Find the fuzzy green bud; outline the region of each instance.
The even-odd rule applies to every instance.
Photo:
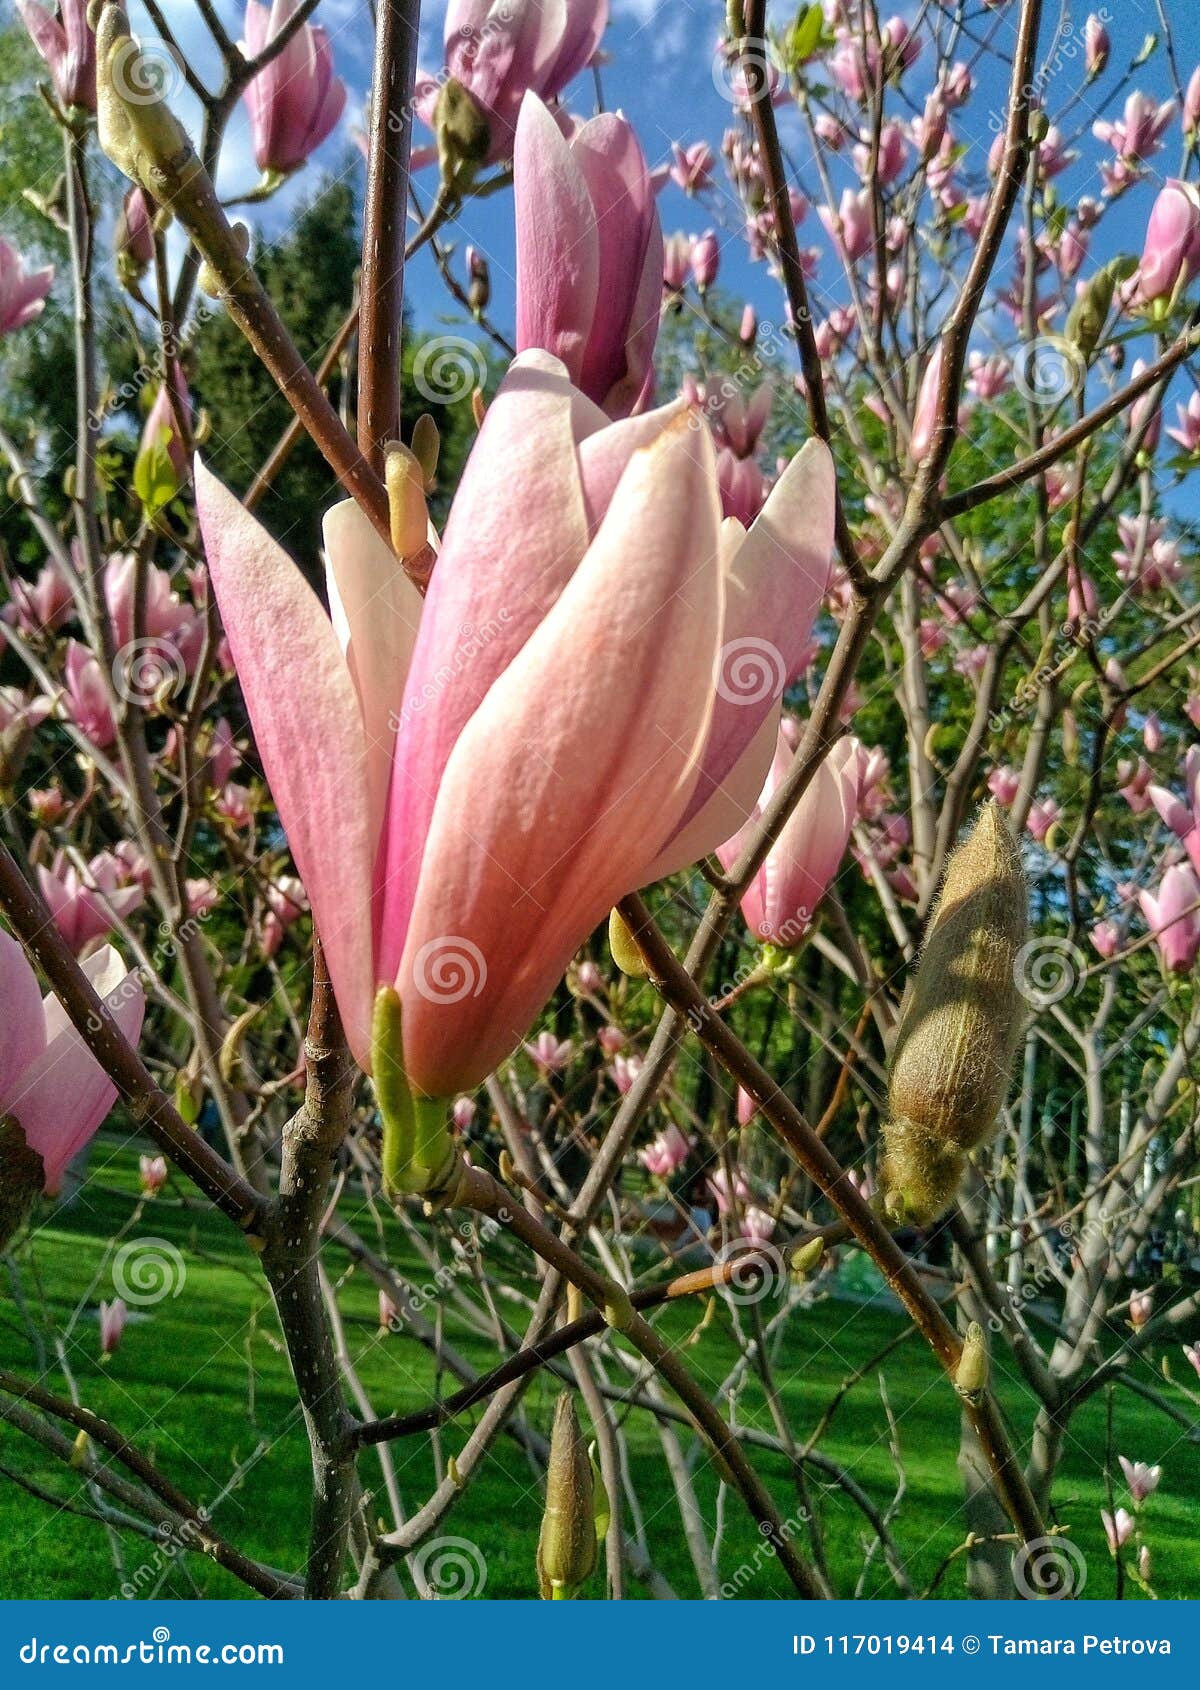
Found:
[[[413,1093],[404,1070],[400,996],[391,988],[383,987],[376,996],[372,1026],[372,1075],[382,1126],[381,1167],[385,1192],[390,1196],[401,1194],[423,1194],[433,1199],[446,1193],[459,1162],[449,1127],[447,1101]]]
[[[486,161],[491,145],[490,127],[485,113],[467,88],[451,76],[444,84],[438,95],[434,110],[434,125],[443,192],[453,200],[460,199],[469,192],[480,169]]]
[[[614,907],[610,913],[608,930],[609,948],[615,964],[622,973],[634,978],[646,978],[649,973],[648,964],[630,929],[618,909]]]
[[[557,1399],[551,1436],[545,1506],[537,1550],[537,1568],[540,1594],[544,1600],[571,1600],[594,1571],[597,1553],[597,1537],[592,1466],[575,1411],[572,1394],[565,1391]]]
[[[1022,1002],[1015,975],[1027,928],[1027,889],[1017,846],[999,806],[990,801],[949,863],[918,966],[905,1000],[889,1067],[889,1109],[882,1183],[890,1213],[925,1224],[942,1212],[954,1196],[967,1153],[989,1138],[1009,1087],[1012,1063],[1022,1023]]]
[[[989,1359],[983,1327],[973,1320],[968,1326],[959,1362],[954,1377],[955,1390],[964,1400],[973,1405],[978,1404],[987,1385],[989,1373]]]

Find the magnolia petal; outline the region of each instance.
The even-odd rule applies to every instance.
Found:
[[[724,782],[715,788],[702,808],[676,834],[645,875],[644,884],[652,884],[696,863],[739,832],[753,813],[769,769],[778,734],[781,706],[777,703],[761,725],[756,736]]]
[[[420,624],[422,598],[403,567],[354,499],[342,500],[327,512],[322,523],[326,552],[326,576],[332,623],[358,697],[366,744],[366,770],[372,834],[378,838],[382,830],[396,729],[396,703],[402,696]]]
[[[425,604],[400,711],[383,848],[376,872],[380,909],[378,978],[391,981],[398,970],[433,807],[444,767],[463,728],[491,686],[525,644],[571,578],[589,543],[579,478],[574,429],[575,395],[560,361],[535,350],[515,359],[489,408],[456,495]]]
[[[560,127],[536,94],[526,93],[517,126],[514,159],[514,193],[516,228],[516,343],[519,351],[540,347],[562,359],[575,386],[580,386],[589,336],[598,305],[600,246],[596,216],[587,182]]]
[[[377,840],[371,826],[365,738],[355,688],[329,618],[294,562],[228,490],[198,460],[196,468],[197,507],[211,577],[266,775],[301,879],[309,897],[348,1042],[360,1064],[367,1062],[373,985],[371,907],[371,875]]]
[[[42,1156],[47,1193],[57,1192],[65,1167],[94,1134],[116,1100],[117,1090],[68,1018],[57,998],[49,995],[43,1005],[46,1041],[43,1051],[22,1076],[10,1106],[30,1146]],[[104,946],[80,966],[130,1043],[137,1043],[146,1005],[138,976],[126,971],[123,961],[111,946]]]
[[[45,1041],[42,998],[35,975],[19,942],[5,931],[0,930],[0,1004],[3,1008],[0,1023],[0,1115],[7,1113],[12,1092],[22,1073],[42,1051]]]
[[[406,1066],[415,1087],[440,1096],[473,1086],[513,1049],[578,946],[618,899],[641,882],[687,802],[711,713],[710,661],[719,643],[724,598],[717,535],[719,517],[711,443],[680,419],[649,449],[634,456],[594,542],[560,599],[462,731],[447,764],[436,804],[398,984],[403,1002]]]

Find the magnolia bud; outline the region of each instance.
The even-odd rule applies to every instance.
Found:
[[[882,1182],[890,1212],[924,1224],[942,1212],[955,1193],[967,1152],[989,1138],[1006,1095],[1021,1022],[1021,999],[1015,973],[1027,926],[1027,893],[1017,845],[995,801],[985,804],[976,824],[950,860],[917,970],[907,995],[890,1061],[889,1108]]]
[[[388,497],[392,546],[399,558],[413,557],[425,547],[428,535],[428,514],[424,490],[424,474],[420,461],[408,447],[398,441],[388,445],[385,451],[385,483]]]
[[[411,436],[411,449],[421,466],[425,491],[429,491],[435,486],[441,444],[440,435],[437,425],[430,413],[424,412],[416,417]]]
[[[649,973],[648,964],[633,935],[617,908],[613,908],[610,914],[608,932],[609,944],[614,963],[625,974],[634,978],[647,978]]]
[[[456,200],[469,191],[480,168],[486,161],[491,144],[490,128],[485,113],[468,89],[451,76],[444,84],[438,95],[434,111],[434,124],[443,192]]]
[[[978,1404],[986,1387],[989,1373],[989,1360],[984,1332],[979,1323],[972,1321],[968,1327],[954,1379],[955,1390],[964,1400],[973,1405]]]
[[[547,1473],[546,1500],[537,1551],[537,1569],[541,1598],[556,1600],[572,1599],[594,1570],[597,1551],[592,1468],[570,1393],[563,1391],[556,1403]]]
[[[44,1189],[45,1176],[41,1156],[27,1144],[23,1131],[15,1119],[5,1116],[0,1118],[0,1250],[4,1249],[24,1222],[38,1194]]]
[[[468,294],[468,304],[473,313],[478,317],[486,310],[490,300],[490,272],[486,257],[472,246],[467,249],[466,257],[469,281]]]

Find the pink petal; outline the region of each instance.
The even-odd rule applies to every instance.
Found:
[[[563,361],[574,384],[581,387],[587,342],[597,310],[600,273],[600,245],[595,208],[582,170],[557,123],[534,93],[527,93],[518,120],[514,153],[514,191],[517,246],[516,343],[519,351],[540,347]]]
[[[45,1035],[41,993],[34,973],[19,942],[0,928],[0,1003],[3,1007],[0,1029],[0,1115],[8,1112],[13,1089],[21,1075],[41,1052],[45,1042]]]
[[[688,801],[711,710],[711,660],[719,644],[722,591],[712,442],[679,420],[630,464],[592,547],[556,604],[462,730],[442,776],[400,975],[406,1060],[413,1085],[436,1096],[470,1089],[513,1049],[578,946],[616,899],[638,884]],[[446,965],[456,953],[467,970],[455,980]]]
[[[541,352],[528,352],[515,359],[488,411],[455,497],[440,558],[426,600],[401,709],[383,853],[376,873],[383,905],[379,929],[378,979],[393,979],[399,967],[428,828],[443,769],[464,726],[492,684],[520,650],[557,599],[587,549],[588,536],[575,449],[573,392],[560,362]]]
[[[371,828],[366,743],[355,689],[329,618],[293,561],[215,477],[196,460],[197,507],[211,576],[237,671],[252,720],[257,745],[299,875],[308,893],[350,1048],[361,1066],[368,1062],[373,988],[370,886],[377,839]]]
[[[44,1000],[45,1048],[23,1075],[10,1105],[30,1146],[41,1155],[45,1169],[45,1186],[48,1193],[57,1191],[65,1167],[94,1134],[116,1100],[117,1089],[82,1040],[57,998],[50,996]],[[136,975],[129,973],[117,952],[107,945],[82,964],[84,974],[108,1006],[122,1032],[132,1044],[139,1038],[144,1012],[144,992]]]

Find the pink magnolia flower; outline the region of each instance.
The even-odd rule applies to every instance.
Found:
[[[1164,740],[1163,731],[1161,721],[1157,713],[1152,711],[1146,716],[1143,726],[1143,741],[1147,752],[1151,755],[1155,755],[1161,750]]]
[[[574,1051],[573,1041],[569,1039],[559,1041],[551,1031],[543,1030],[534,1041],[526,1043],[524,1047],[527,1053],[543,1073],[559,1071],[567,1065]]]
[[[1114,1557],[1132,1535],[1135,1525],[1134,1517],[1124,1508],[1117,1508],[1115,1515],[1106,1510],[1101,1510],[1101,1518],[1110,1552]]]
[[[119,1296],[111,1303],[101,1301],[99,1308],[100,1347],[102,1359],[107,1357],[118,1349],[127,1320],[128,1312],[125,1302]]]
[[[691,1150],[691,1144],[676,1124],[671,1123],[646,1146],[638,1152],[638,1158],[649,1174],[662,1179],[668,1178],[686,1163]]]
[[[456,1099],[453,1105],[451,1114],[454,1130],[459,1133],[465,1132],[471,1125],[477,1112],[477,1105],[474,1098],[463,1096]]]
[[[60,818],[67,808],[67,800],[61,789],[57,785],[42,789],[32,789],[26,794],[29,810],[34,819],[40,826],[48,828],[53,826]],[[4,713],[0,707],[0,717]]]
[[[1166,869],[1156,895],[1144,890],[1138,894],[1139,907],[1154,938],[1164,966],[1171,972],[1182,973],[1190,971],[1200,950],[1200,910],[1194,907],[1200,904],[1200,880],[1190,865],[1176,864]]]
[[[1185,135],[1191,137],[1200,131],[1200,66],[1197,66],[1189,80],[1185,94],[1182,116],[1182,126]]]
[[[55,631],[69,619],[73,609],[73,598],[70,585],[61,568],[52,558],[42,566],[33,584],[14,576],[11,585],[11,601],[0,613],[8,624],[18,626],[26,633],[34,634]]]
[[[378,1290],[378,1322],[381,1333],[393,1329],[400,1323],[400,1312],[398,1306],[392,1298],[381,1286]]]
[[[752,1121],[757,1113],[758,1106],[754,1099],[743,1087],[738,1086],[736,1097],[736,1118],[739,1125],[744,1127]]]
[[[746,1207],[742,1216],[741,1229],[742,1237],[752,1244],[760,1244],[768,1241],[776,1229],[776,1219],[770,1212],[756,1205],[752,1204]]]
[[[181,428],[190,432],[192,409],[190,394],[182,371],[177,361],[170,364],[170,387],[166,382],[160,383],[144,425],[139,453],[164,448],[169,458],[178,484],[183,485],[189,477],[189,445],[181,433]]]
[[[57,1193],[66,1165],[91,1138],[117,1098],[117,1090],[83,1042],[55,996],[42,998],[35,975],[17,941],[0,929],[0,1000],[5,1008],[0,1029],[0,1114],[15,1118],[29,1146],[42,1157],[46,1193]],[[145,999],[136,975],[129,974],[117,952],[107,945],[81,964],[94,990],[104,999],[127,1039],[135,1043],[140,1033]]]
[[[124,865],[111,852],[102,852],[89,861],[86,883],[62,852],[55,856],[53,867],[38,865],[37,874],[40,891],[58,930],[68,945],[78,954],[110,934],[116,922],[140,907],[143,901],[142,888],[129,884]]]
[[[1111,920],[1102,920],[1092,927],[1089,937],[1097,953],[1106,960],[1111,959],[1120,948],[1121,936],[1119,927]]]
[[[1185,1357],[1191,1364],[1199,1377],[1200,1375],[1200,1345],[1184,1345],[1183,1350]]]
[[[1135,814],[1143,813],[1150,808],[1153,801],[1150,791],[1154,773],[1144,758],[1139,757],[1135,764],[1124,758],[1118,762],[1118,789]]]
[[[1192,393],[1186,405],[1177,405],[1177,426],[1166,430],[1169,437],[1177,442],[1186,453],[1193,455],[1200,453],[1200,391]]]
[[[979,400],[990,400],[998,397],[1008,390],[1011,383],[1011,365],[1007,358],[1000,354],[986,355],[973,350],[968,357],[968,388]]]
[[[1025,825],[1032,837],[1040,843],[1045,841],[1051,829],[1061,816],[1061,806],[1053,798],[1037,799],[1031,804]]]
[[[750,1189],[740,1170],[734,1170],[733,1191],[731,1196],[725,1170],[719,1167],[709,1177],[707,1182],[716,1202],[719,1216],[726,1216],[733,1212],[734,1204],[745,1205],[751,1197]]]
[[[715,161],[711,147],[704,141],[697,141],[685,149],[677,143],[672,144],[673,161],[669,172],[670,178],[682,191],[691,196],[707,187],[711,179]]]
[[[139,1160],[139,1181],[141,1190],[145,1196],[153,1196],[165,1186],[168,1176],[168,1166],[165,1158],[161,1155],[155,1156],[140,1155]]]
[[[132,187],[126,192],[114,235],[114,245],[118,274],[123,284],[130,286],[136,283],[154,261],[154,206],[140,187]]]
[[[17,0],[18,11],[39,53],[49,69],[56,94],[62,106],[94,113],[97,107],[95,38],[87,22],[88,0],[59,0],[59,5],[49,8],[35,0]]]
[[[579,964],[576,976],[578,990],[587,995],[595,995],[603,991],[605,984],[604,976],[598,965],[592,959],[586,959]]]
[[[517,242],[516,342],[519,351],[540,347],[563,361],[574,384],[612,417],[626,416],[646,399],[653,381],[653,355],[658,329],[664,249],[655,198],[637,138],[626,119],[606,112],[577,128],[568,140],[537,95],[527,94],[518,120],[514,157],[514,189]]]
[[[100,665],[92,653],[77,641],[68,642],[65,666],[65,679],[68,711],[72,719],[93,745],[102,750],[111,745],[117,734],[108,692]]]
[[[144,571],[141,637],[145,640],[162,642],[161,649],[169,659],[181,659],[190,667],[199,651],[203,636],[203,625],[194,608],[184,603],[172,588],[169,571],[150,564]],[[104,572],[104,592],[106,605],[111,619],[114,643],[120,649],[134,640],[137,561],[133,553],[117,553],[108,558]]]
[[[1161,1475],[1161,1466],[1150,1467],[1142,1461],[1132,1462],[1123,1456],[1119,1456],[1119,1461],[1131,1495],[1135,1503],[1141,1503],[1157,1489]]]
[[[24,258],[7,242],[0,238],[0,337],[26,326],[41,314],[54,277],[53,267],[49,266],[36,270],[27,270]]]
[[[622,1029],[614,1026],[606,1026],[599,1029],[596,1036],[601,1050],[606,1056],[612,1057],[625,1048],[628,1041],[627,1036]]]
[[[184,889],[187,911],[190,916],[197,919],[204,919],[220,901],[220,891],[215,882],[209,877],[187,877],[184,883]]]
[[[698,290],[702,295],[714,284],[718,273],[720,260],[720,245],[714,230],[710,229],[692,240],[689,253],[689,262],[692,276]]]
[[[799,945],[845,853],[858,804],[861,748],[856,740],[840,740],[823,761],[741,900],[741,908],[748,926],[758,939],[786,948]],[[795,755],[781,732],[775,756],[757,806],[743,830],[718,848],[718,856],[726,870],[736,861],[753,826],[788,773]]]
[[[870,251],[874,240],[870,194],[865,190],[856,191],[846,187],[842,194],[836,213],[827,206],[817,207],[818,216],[826,231],[835,244],[839,241],[848,261],[853,263]]]
[[[473,1090],[518,1043],[584,940],[625,893],[695,861],[739,825],[761,783],[777,702],[807,642],[828,572],[834,506],[833,462],[824,446],[810,441],[780,478],[754,527],[720,535],[715,454],[707,428],[676,405],[613,424],[569,383],[562,365],[541,351],[516,358],[489,407],[454,500],[437,569],[423,604],[394,556],[351,501],[335,506],[324,524],[333,622],[289,557],[201,465],[196,498],[212,579],[268,779],[321,936],[350,1048],[367,1068],[375,990],[394,985],[403,1003],[404,1061],[411,1085],[433,1098]],[[740,658],[772,650],[772,681],[746,689]],[[496,630],[464,653],[464,628]]]
[[[909,455],[914,464],[920,464],[928,454],[931,446],[938,413],[939,394],[944,358],[944,344],[940,339],[923,372],[916,403],[909,446]]]
[[[1090,79],[1102,74],[1108,63],[1111,49],[1111,42],[1108,30],[1100,17],[1095,14],[1090,14],[1085,23],[1085,64]]]
[[[1099,120],[1092,125],[1093,135],[1102,142],[1111,145],[1115,153],[1124,161],[1140,162],[1154,155],[1160,148],[1161,138],[1175,115],[1176,105],[1173,99],[1160,103],[1139,91],[1133,91],[1126,100],[1122,118],[1114,120]]]
[[[572,0],[568,5],[539,0],[508,0],[501,7],[492,0],[449,0],[444,25],[444,77],[418,76],[416,91],[416,111],[431,128],[436,129],[439,95],[450,80],[468,93],[485,127],[486,163],[493,163],[512,156],[518,116],[525,93],[533,92],[546,102],[552,102],[596,54],[609,18],[609,0]]]
[[[727,447],[721,447],[717,459],[717,471],[722,513],[726,518],[735,520],[744,528],[750,527],[761,511],[768,495],[768,485],[762,469],[752,457],[740,457]]]
[[[642,1068],[642,1058],[634,1053],[628,1056],[618,1054],[612,1061],[611,1076],[618,1093],[623,1096],[630,1091]]]
[[[332,47],[324,26],[305,23],[281,51],[249,84],[243,96],[249,114],[255,160],[262,173],[283,176],[296,171],[335,129],[347,101],[345,85],[334,75]],[[280,34],[299,8],[300,0],[273,0],[269,8],[258,0],[248,0],[244,25],[246,56],[256,57]]]
[[[668,294],[678,294],[686,286],[690,261],[690,239],[685,233],[678,231],[665,239],[663,251],[663,286]]]
[[[1145,304],[1171,296],[1180,288],[1186,286],[1200,268],[1200,195],[1194,185],[1175,179],[1169,179],[1157,196],[1148,221],[1143,253],[1138,272],[1136,298]]]
[[[15,686],[0,686],[0,789],[9,789],[15,784],[26,758],[34,729],[50,715],[53,705],[49,699],[29,698]]]

